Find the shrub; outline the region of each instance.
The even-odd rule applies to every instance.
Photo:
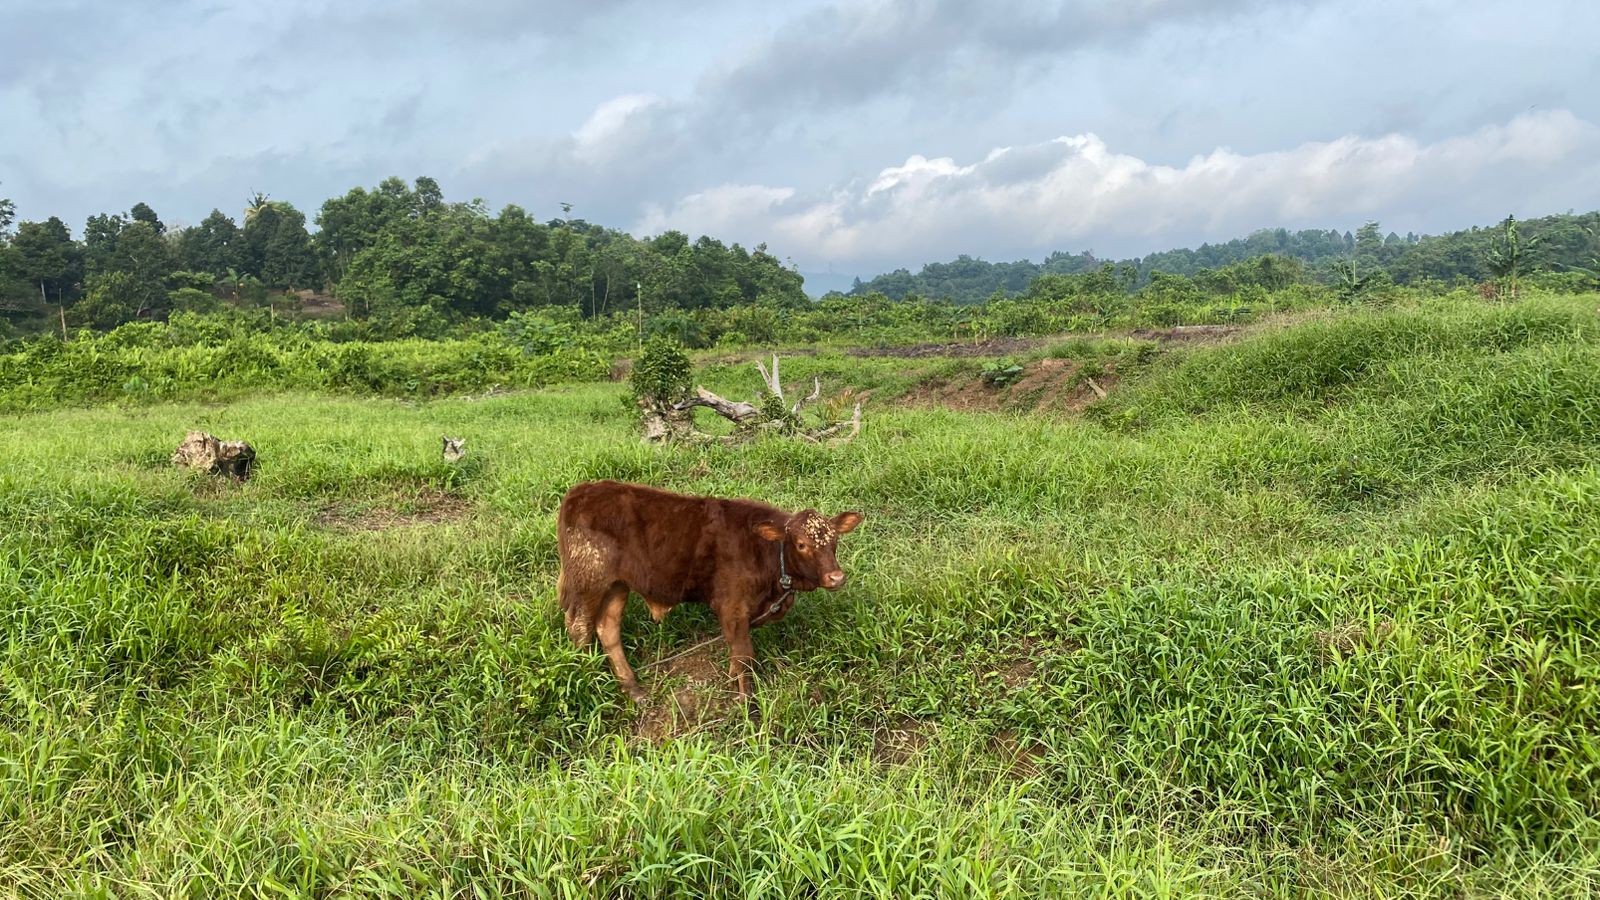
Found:
[[[691,383],[692,365],[682,345],[671,338],[659,335],[650,339],[634,364],[630,377],[630,385],[634,400],[661,408],[672,405],[687,396]]]

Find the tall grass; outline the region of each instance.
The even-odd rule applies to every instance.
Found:
[[[593,383],[434,403],[289,393],[231,403],[61,410],[0,418],[0,881],[20,896],[1082,896],[1585,896],[1600,869],[1600,465],[1600,364],[1590,302],[1358,312],[1160,361],[1113,396],[1105,423],[875,407],[858,442],[837,450],[779,442],[665,449],[640,446],[617,385]],[[803,599],[784,623],[758,631],[759,699],[748,715],[729,709],[657,746],[643,738],[597,653],[569,646],[553,609],[555,504],[575,480],[613,477],[868,515],[840,547],[852,587]],[[249,484],[218,485],[170,470],[165,457],[188,426],[249,438],[263,463]],[[683,609],[658,625],[635,607],[623,628],[635,664],[666,658],[716,630],[704,609]],[[902,363],[822,355],[795,366],[895,391]],[[456,469],[438,459],[439,433],[467,436],[470,464]],[[660,705],[685,683],[665,665],[643,672]],[[720,390],[749,378],[733,364],[700,374]]]
[[[1480,304],[1439,301],[1378,314],[1359,310],[1324,313],[1247,344],[1174,357],[1136,390],[1122,393],[1107,409],[1113,419],[1140,421],[1167,415],[1190,415],[1239,406],[1303,410],[1339,399],[1345,392],[1365,388],[1370,376],[1393,375],[1388,369],[1466,353],[1495,354],[1530,346],[1593,344],[1600,320],[1593,298],[1546,298],[1520,306],[1486,307]]]
[[[119,331],[96,338],[83,336],[73,342],[39,339],[16,352],[0,355],[0,412],[47,408],[60,405],[116,402],[139,404],[160,400],[235,397],[265,390],[312,390],[361,395],[428,397],[498,388],[530,387],[554,382],[604,379],[609,361],[596,352],[578,349],[532,356],[491,336],[445,341],[417,340],[339,343],[276,339],[262,335],[238,336],[220,343],[171,346],[127,342]]]

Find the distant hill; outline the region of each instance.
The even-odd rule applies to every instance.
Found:
[[[1098,258],[1089,253],[1055,252],[1042,261],[989,262],[963,254],[950,262],[930,263],[914,274],[904,267],[855,284],[845,293],[858,294],[877,292],[896,299],[911,295],[978,304],[997,293],[1009,296],[1020,294],[1040,275],[1084,273],[1112,264],[1137,273],[1136,285],[1147,283],[1154,272],[1188,275],[1271,254],[1297,259],[1316,272],[1329,272],[1336,262],[1350,258],[1383,268],[1396,283],[1410,283],[1429,278],[1452,280],[1461,276],[1475,281],[1487,278],[1483,260],[1496,224],[1433,236],[1384,234],[1376,222],[1355,231],[1264,229],[1224,243],[1164,251],[1127,259]],[[1594,269],[1600,256],[1600,212],[1548,216],[1517,223],[1523,238],[1535,243],[1530,257],[1537,266],[1558,271],[1577,268]]]

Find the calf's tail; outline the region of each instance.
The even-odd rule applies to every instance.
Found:
[[[580,647],[587,647],[592,643],[596,635],[596,624],[592,604],[585,602],[585,598],[576,590],[564,570],[558,578],[557,592],[559,602],[564,612],[567,633],[574,644]]]

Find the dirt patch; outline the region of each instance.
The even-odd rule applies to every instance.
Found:
[[[334,505],[326,507],[316,516],[316,523],[325,528],[344,531],[380,531],[422,525],[435,525],[465,519],[471,511],[471,505],[463,498],[440,491],[430,491],[418,495],[373,505]]]
[[[998,735],[990,742],[990,749],[1002,762],[1003,775],[1018,780],[1026,780],[1037,778],[1041,772],[1040,764],[1046,753],[1046,748],[1037,742],[1020,737],[1012,730],[1005,730]]]
[[[299,314],[302,318],[317,319],[343,318],[347,312],[345,305],[331,295],[309,290],[296,291],[300,303]]]
[[[846,351],[849,355],[863,357],[923,358],[932,357],[998,357],[1026,352],[1071,338],[1086,336],[1068,334],[1043,337],[1007,337],[976,341],[933,343],[880,347],[856,347]],[[1245,329],[1238,325],[1188,325],[1157,329],[1139,329],[1126,334],[1129,338],[1162,342],[1201,343],[1218,343],[1241,333]],[[1117,333],[1101,333],[1089,337],[1115,337]]]
[[[931,357],[984,357],[1008,355],[1034,349],[1060,338],[1024,338],[1009,337],[978,341],[918,344],[901,346],[852,348],[847,351],[849,355],[859,357],[924,358]]]
[[[1180,342],[1188,344],[1201,344],[1220,343],[1242,332],[1244,327],[1236,325],[1186,325],[1162,329],[1139,329],[1132,332],[1131,336],[1138,339],[1166,342]]]
[[[902,396],[899,401],[906,405],[924,408],[941,408],[962,411],[1003,408],[998,401],[998,392],[984,385],[976,378],[960,379],[952,381],[940,378],[923,382]]]
[[[1021,640],[1009,654],[1009,661],[998,664],[991,661],[975,668],[979,679],[996,681],[1009,692],[1024,688],[1034,681],[1040,663],[1053,656],[1074,653],[1080,648],[1074,641],[1062,639],[1047,642],[1029,636]]]
[[[1015,690],[1022,687],[1031,681],[1036,671],[1036,663],[1028,648],[1019,648],[1019,656],[1011,662],[999,668],[986,672],[987,677],[998,679],[1007,690]]]
[[[651,695],[635,722],[634,733],[637,738],[657,744],[716,723],[738,708],[740,701],[728,679],[721,638],[702,639],[687,650],[639,668],[638,673]]]
[[[1319,650],[1319,654],[1325,662],[1336,656],[1348,656],[1361,649],[1376,649],[1393,633],[1393,623],[1388,620],[1381,620],[1370,627],[1364,622],[1350,622],[1341,624],[1329,629],[1319,630],[1313,633],[1312,638]]]
[[[885,728],[874,733],[872,755],[877,762],[890,765],[904,765],[912,763],[929,743],[930,735],[935,726],[933,722],[927,722],[909,717],[901,717]]]
[[[901,397],[906,405],[972,411],[984,410],[1041,411],[1077,413],[1106,396],[1116,387],[1118,380],[1114,363],[1109,361],[1089,370],[1076,360],[1048,358],[1026,364],[1021,374],[1009,385],[997,386],[986,383],[981,375],[964,376],[953,380],[939,378],[926,381]]]
[[[766,363],[775,354],[784,359],[791,357],[813,357],[818,355],[819,349],[812,347],[791,347],[776,351],[756,350],[730,351],[704,357],[698,360],[698,365],[708,366],[729,366],[759,362]]]

